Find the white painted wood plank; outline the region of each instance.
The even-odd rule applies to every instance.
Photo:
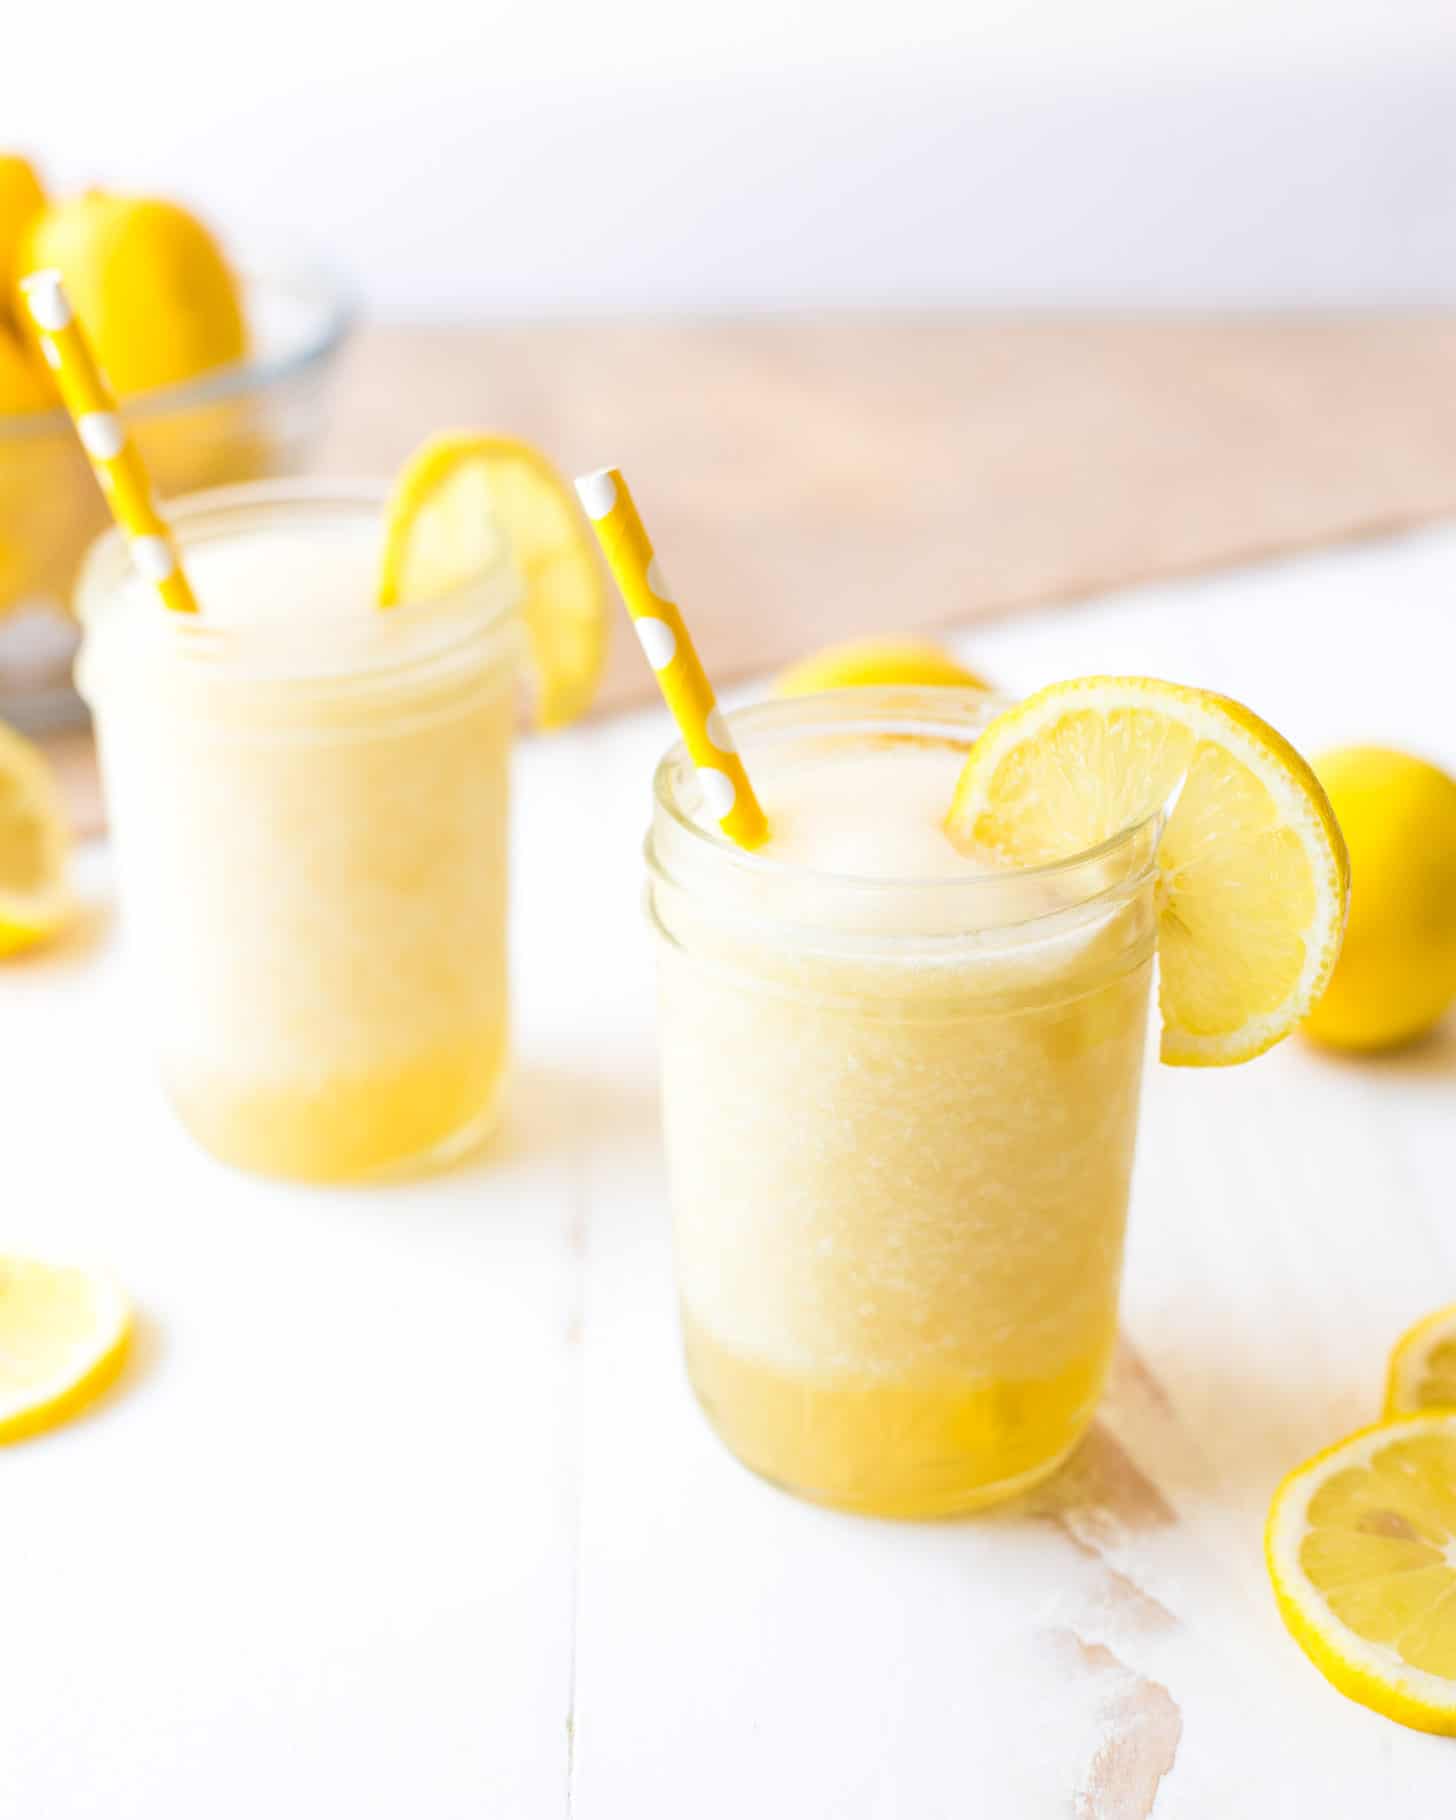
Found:
[[[584,754],[561,747],[525,766],[520,796],[518,976],[547,988],[518,994],[518,1077],[501,1142],[486,1157],[432,1181],[382,1190],[318,1192],[260,1183],[218,1168],[182,1137],[155,1096],[147,1070],[145,1006],[129,1001],[105,923],[93,949],[6,971],[0,983],[5,1161],[0,1247],[108,1264],[139,1300],[147,1323],[137,1368],[88,1420],[0,1455],[0,1502],[8,1566],[0,1678],[0,1813],[58,1820],[243,1820],[262,1815],[438,1820],[560,1815],[566,1799],[579,1383],[574,1327],[579,1287],[576,1111],[586,1059],[573,1046],[577,905],[553,891],[549,852],[526,832],[580,790]]]

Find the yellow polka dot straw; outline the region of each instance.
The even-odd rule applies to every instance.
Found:
[[[38,332],[42,354],[55,375],[65,405],[114,516],[127,539],[137,573],[155,585],[165,605],[178,612],[197,613],[197,602],[181,566],[173,536],[156,506],[150,480],[69,301],[58,271],[40,271],[20,280],[26,306]]]
[[[694,764],[707,808],[729,839],[749,850],[762,844],[768,833],[767,823],[679,609],[670,596],[651,543],[623,476],[616,468],[604,468],[576,480],[577,491],[620,590],[639,639]]]

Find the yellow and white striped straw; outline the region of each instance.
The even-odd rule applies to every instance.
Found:
[[[176,612],[197,613],[197,602],[184,573],[172,534],[157,508],[150,480],[67,296],[59,272],[46,269],[23,278],[20,287],[39,338],[42,354],[55,375],[64,403],[118,525],[126,537],[137,572],[156,587],[165,605]]]
[[[617,468],[604,468],[576,479],[576,488],[634,624],[634,628],[694,764],[707,809],[730,840],[749,850],[767,839],[768,825],[676,602],[670,597],[651,543],[623,476]]]

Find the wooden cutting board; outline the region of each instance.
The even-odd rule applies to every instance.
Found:
[[[1143,580],[1411,525],[1456,510],[1456,317],[1286,318],[906,318],[365,329],[346,352],[317,469],[351,475],[389,474],[426,434],[451,424],[503,427],[541,444],[569,474],[613,461],[627,472],[713,675],[726,681],[854,633],[946,627]],[[617,637],[600,705],[606,710],[653,698],[653,682],[632,641]],[[62,751],[81,827],[94,829],[99,815],[87,746],[74,739]]]

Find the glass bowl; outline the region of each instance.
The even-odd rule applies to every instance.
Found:
[[[325,423],[328,383],[354,314],[340,283],[317,270],[261,265],[244,268],[241,283],[252,348],[247,358],[188,382],[124,400],[123,411],[162,500],[184,492],[301,471]],[[83,712],[68,678],[76,637],[68,612],[69,593],[84,549],[110,522],[100,490],[64,411],[0,417],[0,717],[31,728],[79,719]]]

